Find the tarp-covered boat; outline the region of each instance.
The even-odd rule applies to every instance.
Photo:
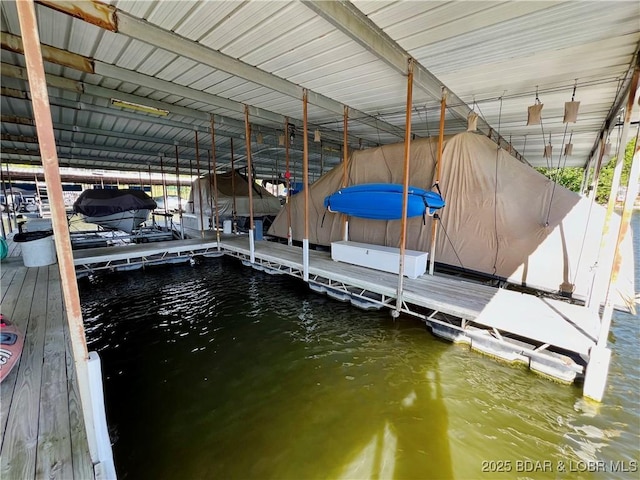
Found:
[[[239,226],[248,225],[250,208],[249,195],[249,187],[251,183],[252,193],[252,207],[254,219],[262,219],[266,227],[281,209],[280,199],[272,194],[264,187],[254,182],[249,182],[247,176],[236,170],[216,174],[216,180],[217,192],[214,188],[214,175],[206,174],[196,180],[192,183],[187,212],[197,216],[202,212],[203,217],[213,223],[215,214],[215,199],[217,198],[218,214],[221,222],[234,217],[238,220]]]
[[[81,194],[73,205],[74,212],[80,214],[85,222],[99,225],[105,229],[114,230],[119,230],[130,233],[148,218],[150,211],[157,208],[157,204],[151,197],[141,190],[127,189],[88,189]]]
[[[17,364],[21,355],[24,343],[24,336],[13,324],[6,320],[4,316],[0,313],[0,382],[3,381]]]
[[[593,288],[601,292],[609,278],[599,275],[594,279],[594,266],[612,261],[599,254],[606,208],[557,184],[518,160],[485,136],[470,132],[445,138],[439,187],[448,205],[438,213],[443,234],[437,235],[434,258],[440,264],[483,274],[544,291],[571,291],[573,298],[583,300]],[[365,150],[353,150],[347,164],[348,185],[372,183],[402,184],[404,173],[404,142]],[[341,163],[309,186],[308,231],[310,244],[329,246],[334,241],[343,239],[343,214],[325,213],[324,198],[342,188],[345,167]],[[385,221],[351,217],[348,225],[349,241],[396,247],[400,245],[401,224],[398,220]],[[411,185],[427,189],[436,182],[438,137],[411,141],[409,176]],[[287,238],[289,209],[293,241],[302,241],[305,230],[304,197],[293,196],[273,222],[268,232],[271,236]],[[624,260],[613,293],[613,305],[624,306],[634,302],[633,251],[629,234],[621,246]],[[407,221],[406,248],[423,252],[430,251],[432,229],[417,216]],[[610,230],[617,231],[620,217],[613,214]]]
[[[325,197],[324,206],[331,212],[337,212],[361,218],[381,220],[397,220],[402,218],[403,196],[403,185],[378,183],[368,183],[342,188],[332,194]],[[445,205],[443,198],[437,193],[409,185],[407,199],[407,218],[427,215],[432,216],[436,211]]]

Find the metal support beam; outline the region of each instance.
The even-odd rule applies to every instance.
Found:
[[[302,87],[296,84],[181,36],[161,28],[118,9],[99,2],[65,2],[41,1],[42,4],[81,19],[157,47],[249,81],[296,99],[302,97]],[[359,122],[402,138],[404,131],[400,128],[377,119],[363,112],[357,112],[356,116]],[[343,104],[318,93],[308,91],[308,102],[335,114],[342,114]]]
[[[302,0],[302,3],[341,31],[403,75],[407,74],[407,63],[411,55],[374,23],[354,5],[350,2],[311,0]],[[428,70],[414,59],[414,84],[435,99],[439,99],[443,88],[447,90],[451,105],[448,109],[465,122],[472,109],[458,97]],[[498,135],[498,139],[490,138],[502,147],[510,147],[514,156],[523,163],[528,163],[521,154],[514,149],[507,140]],[[490,133],[492,127],[481,118],[478,118],[478,129],[486,134]]]
[[[400,236],[398,282],[396,307],[392,314],[394,318],[399,316],[403,303],[403,288],[404,266],[404,259],[406,247],[407,213],[408,207],[408,194],[409,184],[410,162],[411,126],[411,119],[413,92],[413,58],[408,60],[407,74],[406,130],[404,148],[403,188],[402,212]]]
[[[623,84],[619,90],[618,94],[608,115],[603,124],[600,134],[597,138],[592,148],[588,158],[592,158],[596,153],[599,147],[599,142],[600,138],[607,138],[612,129],[616,126],[616,121],[618,114],[623,107],[632,89],[632,84],[635,73],[640,67],[640,44],[639,44],[634,55],[635,60],[632,64],[625,77]]]
[[[43,60],[87,73],[94,73],[94,64],[93,60],[87,57],[54,47],[45,44],[41,44],[41,48]],[[2,49],[21,54],[24,54],[24,50],[21,37],[5,32],[0,32],[0,45]]]
[[[107,99],[115,98],[164,110],[170,113],[195,119],[200,121],[205,125],[196,126],[199,131],[210,133],[210,129],[206,126],[209,122],[209,113],[111,89],[65,78],[47,74],[47,84],[61,89]],[[230,108],[229,102],[240,105],[240,111],[244,113],[244,105],[193,89],[181,86],[114,66],[104,67],[99,61],[97,67],[99,71],[104,70],[102,74],[118,80],[123,80],[140,85],[152,85],[161,91],[217,106],[235,112],[235,107]],[[141,121],[153,120],[154,123],[172,125],[179,123],[163,117],[154,117],[150,116],[142,117],[138,114],[117,109],[94,106],[81,102],[74,102],[78,105],[82,105],[86,110],[101,113],[124,116]],[[249,106],[250,115],[257,112],[258,125],[276,129],[283,122],[284,117],[275,113]],[[23,68],[1,62],[0,69],[2,76],[26,80],[26,72]],[[241,120],[215,114],[216,121],[221,128],[227,126],[240,131],[244,131],[244,124]],[[325,126],[322,131],[324,138],[338,145],[342,142],[342,136],[336,132],[327,131]],[[352,136],[349,141],[356,144],[362,143],[363,138]],[[289,122],[301,127],[302,120],[291,119]],[[367,144],[378,144],[373,140],[368,140],[364,139]],[[191,124],[182,128],[195,129]],[[75,103],[68,100],[60,100],[69,104]],[[235,138],[245,138],[240,133]],[[51,105],[58,105],[52,101]]]

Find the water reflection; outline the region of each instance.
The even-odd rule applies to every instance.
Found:
[[[640,369],[636,344],[640,332],[637,318],[616,317],[613,328],[616,342],[606,402],[596,407],[582,399],[580,387],[555,384],[519,367],[508,366],[430,336],[420,322],[406,317],[395,323],[386,312],[365,312],[308,291],[303,284],[287,277],[255,272],[230,259],[217,259],[195,266],[172,266],[81,281],[81,294],[90,348],[99,351],[103,362],[108,419],[112,430],[117,471],[122,479],[225,478],[254,479],[377,478],[556,478],[558,470],[541,475],[514,472],[482,471],[487,461],[552,462],[554,469],[562,461],[637,461],[640,438]],[[616,478],[616,473],[609,472],[597,478]],[[590,479],[590,472],[578,475]]]

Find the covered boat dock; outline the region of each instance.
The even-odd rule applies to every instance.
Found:
[[[225,253],[255,268],[298,277],[315,290],[364,308],[384,308],[422,318],[435,334],[569,382],[585,375],[584,396],[600,401],[604,394],[611,350],[607,341],[613,306],[606,289],[599,290],[586,307],[446,276],[434,269],[437,226],[430,232],[430,275],[404,279],[403,264],[408,235],[405,213],[399,230],[399,275],[333,261],[328,254],[310,249],[309,185],[321,183],[326,170],[344,166],[341,187],[349,187],[348,164],[354,152],[393,144],[402,145],[403,195],[409,186],[411,140],[433,138],[434,182],[441,182],[443,137],[469,132],[488,141],[497,156],[492,170],[498,185],[498,155],[527,167],[547,168],[550,192],[555,192],[558,173],[568,167],[581,167],[579,194],[593,203],[603,165],[617,156],[601,242],[610,255],[596,266],[608,285],[615,283],[623,259],[616,253],[626,234],[638,186],[633,180],[621,191],[622,162],[634,120],[640,74],[638,10],[634,2],[471,2],[462,8],[455,2],[189,2],[124,2],[27,0],[3,3],[2,131],[3,185],[10,184],[13,165],[32,167],[31,178],[44,179],[55,236],[59,281],[53,267],[3,268],[3,313],[30,313],[27,346],[33,349],[13,376],[12,400],[3,419],[2,476],[37,477],[63,473],[115,477],[109,443],[93,418],[102,400],[100,373],[89,373],[97,358],[87,351],[76,279],[77,270],[138,268],[147,264]],[[61,165],[100,174],[105,170],[136,171],[141,188],[151,173],[178,178],[186,171],[201,180],[205,171],[218,173],[246,166],[248,177],[290,187],[300,184],[301,224],[286,226],[286,239],[300,241],[303,247],[258,241],[255,234],[252,188],[248,188],[249,235],[211,238],[200,210],[200,240],[99,250],[72,253],[62,190]],[[70,371],[67,391],[79,407],[63,396],[65,380],[50,389],[48,379],[58,373],[42,365],[50,332],[60,340],[68,333],[68,346],[56,345],[56,364]],[[68,415],[70,440],[51,453],[46,433]],[[59,311],[67,326],[49,324],[49,308],[38,302],[46,294],[54,313]],[[479,203],[493,209],[502,194],[497,187]],[[619,195],[625,200],[618,228],[611,222]],[[18,401],[31,390],[37,393],[27,409],[19,409]],[[49,414],[40,399],[56,396],[54,415]],[[638,179],[640,161],[636,152],[629,177]],[[85,438],[76,439],[79,411],[84,421]],[[210,224],[220,226],[219,212],[211,212]],[[337,220],[347,241],[347,218]],[[22,442],[32,442],[24,460]]]

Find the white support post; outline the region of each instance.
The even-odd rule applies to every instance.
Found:
[[[608,374],[611,355],[611,350],[605,347],[595,346],[591,349],[589,362],[586,368],[585,379],[583,389],[583,395],[588,398],[600,402],[604,395]]]
[[[307,239],[303,239],[303,278],[305,282],[309,282],[309,240]]]
[[[252,265],[255,261],[255,249],[254,232],[254,228],[250,228],[249,231],[250,254],[250,262]]]
[[[104,479],[113,479],[117,478],[116,473],[106,417],[104,401],[103,383],[100,358],[96,352],[89,352],[88,369],[88,373],[93,409],[94,426],[96,435],[98,456],[100,463],[93,468],[99,469]]]

